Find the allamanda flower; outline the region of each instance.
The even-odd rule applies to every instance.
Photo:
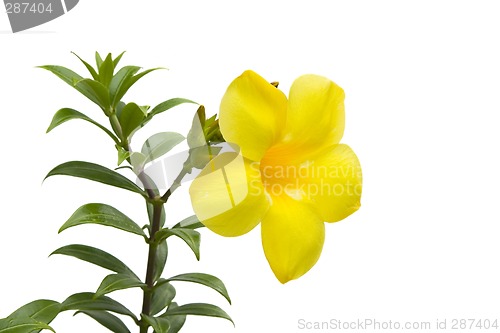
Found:
[[[320,255],[325,237],[325,222],[340,221],[360,208],[360,201],[362,180],[360,164],[354,152],[346,144],[338,144],[344,132],[344,92],[338,85],[326,78],[315,75],[304,75],[295,80],[291,87],[288,99],[281,91],[253,71],[246,71],[231,83],[222,99],[220,109],[220,130],[227,142],[234,143],[240,148],[240,152],[223,153],[210,162],[193,182],[190,188],[191,201],[196,214],[205,226],[216,233],[225,236],[238,236],[247,233],[260,223],[263,249],[272,270],[281,283],[299,278],[315,265]]]

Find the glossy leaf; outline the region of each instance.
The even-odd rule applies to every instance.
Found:
[[[94,68],[88,63],[79,56],[76,53],[72,52],[84,65],[92,76],[94,80],[98,80],[99,78],[98,74]]]
[[[171,315],[167,317],[170,323],[170,327],[168,333],[177,333],[180,331],[184,324],[186,320],[186,315]],[[172,302],[169,307],[170,308],[167,309],[172,310],[178,307],[178,303]],[[164,318],[164,315],[159,316]]]
[[[10,318],[16,318],[29,317],[39,322],[48,324],[58,315],[61,310],[61,303],[51,300],[37,300],[26,304],[21,307],[8,316]]]
[[[176,291],[174,287],[164,279],[159,279],[157,286],[154,288],[151,303],[151,315],[155,315],[170,305],[176,294]]]
[[[104,87],[108,87],[112,77],[113,77],[114,67],[114,65],[111,53],[110,52],[99,67],[99,81]]]
[[[147,74],[151,72],[163,68],[154,68],[142,72],[138,74],[134,75],[138,70],[136,71],[131,75],[126,76],[126,77],[123,82],[120,86],[120,88],[116,90],[116,92],[114,95],[113,103],[118,103],[131,87],[133,85],[141,78]],[[133,67],[135,66],[130,66]]]
[[[192,282],[193,283],[201,284],[213,289],[219,293],[231,304],[231,300],[224,284],[220,279],[212,275],[207,274],[203,273],[187,273],[183,274],[177,275],[168,279],[169,282],[176,281]]]
[[[99,203],[92,203],[81,206],[73,214],[64,224],[59,230],[59,233],[71,227],[83,224],[98,224],[112,227],[129,232],[142,236],[146,236],[140,226],[128,217],[113,207],[111,206]]]
[[[88,162],[78,161],[70,161],[72,162],[67,162],[60,165],[51,170],[45,178],[56,175],[64,175],[82,178],[84,178],[109,185],[129,190],[140,194],[145,197],[146,195],[143,190],[130,180],[118,173],[100,165]]]
[[[75,88],[88,98],[93,102],[100,106],[104,111],[108,110],[110,105],[110,101],[108,89],[100,82],[89,79],[83,79],[74,84]]]
[[[230,317],[226,312],[217,306],[211,304],[201,303],[190,303],[192,304],[187,304],[171,309],[170,307],[161,317],[166,317],[176,315],[192,315],[203,316],[216,317],[226,319],[230,321],[234,324],[233,320]]]
[[[71,70],[62,66],[52,65],[47,65],[43,66],[38,67],[49,71],[50,71],[61,79],[68,84],[74,87],[77,82],[83,79],[83,77]]]
[[[125,138],[129,138],[137,129],[141,127],[141,123],[145,117],[143,110],[135,103],[128,103],[121,112],[119,116],[119,121],[122,128],[122,133]]]
[[[118,55],[113,61],[114,68],[116,68],[125,52],[124,50],[123,52]]]
[[[173,228],[177,228],[194,229],[205,227],[199,220],[196,215],[193,215],[181,221],[175,225],[174,224]]]
[[[180,143],[185,140],[184,136],[178,133],[174,132],[162,132],[156,134],[152,136],[146,140],[142,147],[141,152],[143,154],[147,157],[145,163],[152,161],[162,156],[167,153],[173,148]]]
[[[56,254],[71,256],[76,258],[96,265],[114,272],[119,273],[133,277],[139,279],[136,274],[121,261],[112,255],[104,251],[94,247],[83,245],[74,244],[72,245],[68,245],[60,248],[51,253],[51,255]]]
[[[151,118],[156,115],[166,111],[174,107],[185,103],[188,103],[199,104],[191,100],[182,98],[173,98],[159,104],[152,109],[148,114],[148,118]]]
[[[33,319],[29,317],[20,317],[12,318],[6,317],[8,318],[0,319],[0,333],[28,333],[45,329],[50,331],[55,332],[50,326],[45,323],[40,322]]]
[[[160,317],[154,317],[142,314],[141,315],[141,316],[145,322],[151,326],[154,329],[155,333],[168,333],[168,332],[170,325],[168,319]]]
[[[98,52],[96,50],[95,57],[97,68],[101,68],[99,67],[101,66],[103,61],[102,58]]]
[[[127,327],[123,322],[123,321],[114,315],[108,312],[104,311],[90,310],[85,311],[77,311],[74,315],[81,313],[86,315],[92,318],[102,325],[107,328],[111,331],[115,333],[131,333]]]
[[[126,93],[122,90],[125,86],[127,81],[136,73],[141,69],[137,66],[125,66],[118,71],[112,78],[109,87],[109,91],[112,105],[114,108],[124,95]]]
[[[55,128],[60,125],[70,120],[75,119],[81,119],[89,122],[97,126],[107,134],[117,143],[119,143],[119,141],[114,134],[105,127],[82,113],[73,109],[69,108],[64,108],[57,111],[54,116],[46,132],[48,133]]]
[[[165,267],[168,255],[168,246],[166,241],[161,241],[158,245],[156,253],[155,265],[155,269],[153,275],[153,281],[158,281],[162,274]]]
[[[126,160],[131,156],[131,153],[122,147],[117,144],[115,147],[117,150],[118,156],[117,165],[119,166]]]
[[[72,295],[65,300],[62,304],[62,311],[71,310],[78,310],[82,311],[89,310],[103,310],[125,315],[129,316],[136,322],[138,321],[134,314],[128,309],[118,302],[106,296],[102,296],[98,298],[94,298],[94,293],[89,292],[85,292]]]
[[[199,251],[200,243],[200,236],[199,232],[191,229],[177,228],[173,228],[171,229],[163,229],[156,233],[155,238],[158,241],[163,240],[173,235],[178,237],[182,239],[191,249],[194,253],[198,261],[200,258],[200,249]]]
[[[127,274],[110,274],[104,278],[96,292],[94,297],[97,298],[114,291],[132,288],[139,287],[146,287],[147,285],[138,279]]]

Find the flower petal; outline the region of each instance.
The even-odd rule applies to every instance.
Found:
[[[262,242],[265,254],[272,270],[277,278],[281,283],[285,283],[291,280],[299,278],[312,268],[319,258],[322,250],[325,235],[324,224],[319,216],[309,204],[295,200],[286,195],[272,196],[272,205],[262,222]]]
[[[333,146],[319,154],[310,161],[302,164],[302,170],[300,171],[302,188],[307,196],[316,206],[320,214],[324,221],[335,222],[342,220],[360,208],[360,200],[362,189],[362,176],[361,167],[358,158],[350,147],[344,144],[340,144]]]
[[[265,195],[260,175],[259,164],[244,158],[237,153],[223,153],[212,160],[192,183],[189,191],[193,208],[197,216],[204,225],[214,232],[223,236],[237,236],[247,233],[259,223],[269,207],[269,202]]]
[[[291,87],[289,97],[287,115],[287,121],[284,133],[284,142],[292,142],[296,145],[301,146],[305,149],[324,147],[325,144],[329,145],[339,143],[344,131],[344,123],[345,119],[344,110],[344,93],[343,89],[330,80],[321,76],[309,74],[300,77],[295,80]]]
[[[281,133],[281,128],[284,123],[287,105],[287,100],[285,95],[259,75],[252,71],[245,71],[242,75],[237,78],[231,83],[222,99],[220,107],[220,127],[223,135],[227,142],[235,143],[241,147],[243,156],[254,161],[259,161],[266,151],[273,143],[277,141]]]

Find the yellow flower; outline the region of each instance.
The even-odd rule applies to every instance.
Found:
[[[240,152],[223,153],[210,162],[193,182],[190,188],[190,195],[194,211],[205,226],[216,233],[225,236],[238,236],[247,233],[260,223],[263,248],[270,267],[280,282],[284,283],[300,277],[312,268],[319,258],[323,246],[325,234],[324,222],[335,222],[343,219],[357,210],[360,206],[362,177],[360,164],[355,154],[346,144],[338,144],[344,132],[344,92],[338,85],[324,77],[313,75],[304,75],[295,80],[291,87],[288,100],[283,93],[253,71],[246,71],[231,83],[222,99],[220,109],[220,129],[227,142],[233,143],[239,147]]]

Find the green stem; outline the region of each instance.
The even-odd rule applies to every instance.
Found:
[[[148,261],[147,265],[146,278],[145,282],[147,286],[144,291],[143,299],[142,314],[146,315],[150,315],[151,309],[151,303],[154,284],[154,277],[156,266],[157,245],[154,241],[155,235],[160,229],[160,224],[161,214],[163,203],[162,201],[155,200],[153,206],[153,221],[152,221],[149,246]],[[140,329],[140,333],[147,333],[148,325],[141,321]]]

